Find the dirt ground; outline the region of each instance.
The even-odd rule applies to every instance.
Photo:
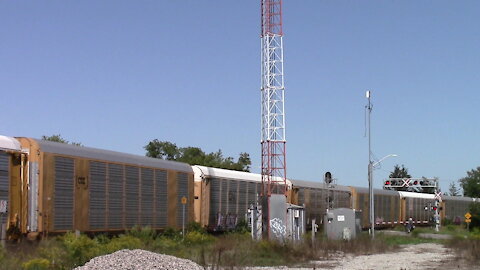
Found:
[[[341,270],[345,269],[360,270],[427,270],[439,269],[446,270],[452,269],[463,270],[480,269],[480,265],[473,265],[464,261],[458,260],[453,251],[439,244],[426,243],[426,244],[408,245],[404,246],[398,251],[390,253],[356,256],[346,255],[348,256],[339,256],[331,260],[325,261],[313,261],[309,267],[299,267],[295,268],[281,267],[274,268],[270,267],[256,267],[248,269],[255,270],[286,269],[293,270],[304,270],[308,269],[325,270]]]

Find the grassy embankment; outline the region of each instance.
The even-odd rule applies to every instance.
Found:
[[[340,254],[370,254],[388,252],[397,250],[399,245],[429,242],[442,242],[460,251],[459,256],[469,260],[479,260],[480,233],[470,233],[458,229],[459,236],[450,241],[443,241],[418,238],[416,232],[410,236],[391,236],[380,234],[373,240],[366,234],[361,234],[358,238],[351,241],[328,241],[320,234],[313,245],[310,239],[310,235],[305,235],[305,240],[300,243],[282,243],[263,241],[256,242],[251,240],[249,233],[244,230],[215,237],[206,233],[197,226],[192,225],[189,229],[184,240],[179,232],[172,230],[168,230],[161,234],[157,234],[149,228],[135,229],[119,236],[109,237],[102,235],[91,238],[85,235],[77,236],[71,233],[43,240],[37,243],[26,242],[17,244],[7,249],[0,249],[0,269],[70,269],[84,264],[93,257],[110,253],[123,249],[143,249],[190,259],[204,266],[208,265],[214,268],[220,265],[224,267],[279,265],[306,265],[313,260],[324,260]],[[456,234],[457,228],[453,227]]]

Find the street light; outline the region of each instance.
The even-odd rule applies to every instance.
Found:
[[[399,155],[394,154],[390,154],[382,158],[378,161],[372,164],[372,166],[373,168],[379,164],[384,160],[390,157],[396,157]]]
[[[366,98],[368,99],[368,103],[365,107],[366,110],[368,110],[368,143],[369,153],[368,174],[369,190],[370,212],[370,216],[371,234],[374,239],[374,227],[375,223],[374,208],[374,203],[373,180],[373,171],[374,167],[381,163],[384,160],[390,157],[396,157],[396,154],[390,154],[382,158],[376,162],[372,162],[371,141],[371,112],[373,107],[371,103],[371,91],[366,91]]]

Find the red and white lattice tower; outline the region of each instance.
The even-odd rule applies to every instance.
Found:
[[[284,99],[284,95],[283,50],[282,13],[282,0],[261,0],[261,111],[262,116],[261,125],[261,133],[262,179],[262,196],[269,198],[273,194],[286,194],[286,149]]]

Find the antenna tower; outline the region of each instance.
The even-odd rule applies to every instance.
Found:
[[[282,0],[261,0],[261,128],[262,184],[262,196],[266,197],[268,207],[271,194],[286,194],[286,149],[284,101],[284,92],[283,53],[282,10]]]

